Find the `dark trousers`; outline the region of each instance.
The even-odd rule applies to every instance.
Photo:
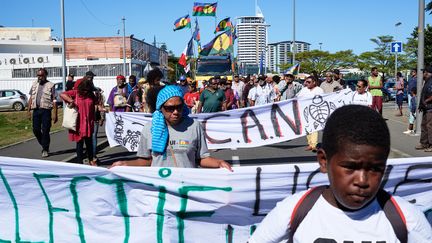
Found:
[[[432,112],[430,112],[424,111],[422,116],[421,129],[420,143],[425,146],[428,147],[432,146]]]
[[[40,145],[41,145],[43,150],[48,151],[49,151],[50,139],[51,117],[51,109],[42,109],[38,108],[40,109],[34,109],[32,118],[33,132]]]
[[[79,142],[76,143],[76,151],[77,155],[78,163],[82,163],[83,162],[84,154],[84,142],[86,146],[86,151],[88,160],[91,161],[93,160],[93,149],[92,138],[90,137],[84,137],[86,138],[82,138]]]

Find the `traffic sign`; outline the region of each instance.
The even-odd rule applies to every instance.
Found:
[[[391,45],[391,52],[394,53],[398,53],[402,52],[402,42],[392,42]]]

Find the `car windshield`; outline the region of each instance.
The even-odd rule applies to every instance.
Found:
[[[21,95],[24,95],[21,91],[17,90],[15,91],[17,92]]]
[[[198,64],[197,71],[197,75],[202,75],[206,76],[209,75],[209,76],[218,75],[222,76],[225,75],[229,75],[231,70],[230,63],[228,62],[215,62],[209,63],[203,62],[199,62]]]

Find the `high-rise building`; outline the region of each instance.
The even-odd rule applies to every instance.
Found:
[[[292,64],[292,41],[283,41],[280,42],[268,44],[268,50],[267,54],[268,62],[268,67],[269,71],[274,72],[281,73],[283,70],[280,69],[280,65],[285,64]],[[296,53],[304,52],[310,50],[310,43],[305,42],[301,41],[296,41],[295,43],[296,49]]]
[[[245,73],[258,73],[259,65],[260,65],[261,55],[263,56],[263,60],[264,66],[267,62],[266,54],[267,38],[267,27],[270,27],[265,22],[264,16],[262,15],[261,11],[257,11],[256,16],[250,16],[238,17],[236,26],[237,30],[237,59],[238,63]]]

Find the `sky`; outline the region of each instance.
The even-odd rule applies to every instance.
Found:
[[[338,51],[351,49],[357,54],[367,51],[372,51],[375,46],[369,39],[382,35],[391,35],[404,43],[418,24],[418,0],[296,0],[296,40],[311,43],[311,49],[319,49],[322,42],[321,49],[333,53]],[[174,20],[187,14],[192,15],[193,0],[64,0],[65,12],[65,37],[85,37],[122,36],[122,17],[125,16],[126,36],[132,35],[136,38],[152,44],[155,36],[158,47],[163,42],[177,57],[181,54],[191,36],[192,32],[189,28],[173,32]],[[0,16],[0,25],[7,27],[49,27],[53,29],[52,36],[61,38],[61,15],[60,6],[61,0],[5,0],[2,4],[2,12]],[[258,0],[258,4],[264,15],[266,23],[270,25],[268,29],[268,43],[283,41],[291,41],[293,37],[293,0]],[[218,0],[217,21],[226,17],[255,16],[255,0]],[[201,41],[203,45],[210,41],[214,37],[215,17],[198,17],[201,33]],[[432,15],[426,14],[425,23],[432,24]],[[400,22],[400,26],[394,26]]]

